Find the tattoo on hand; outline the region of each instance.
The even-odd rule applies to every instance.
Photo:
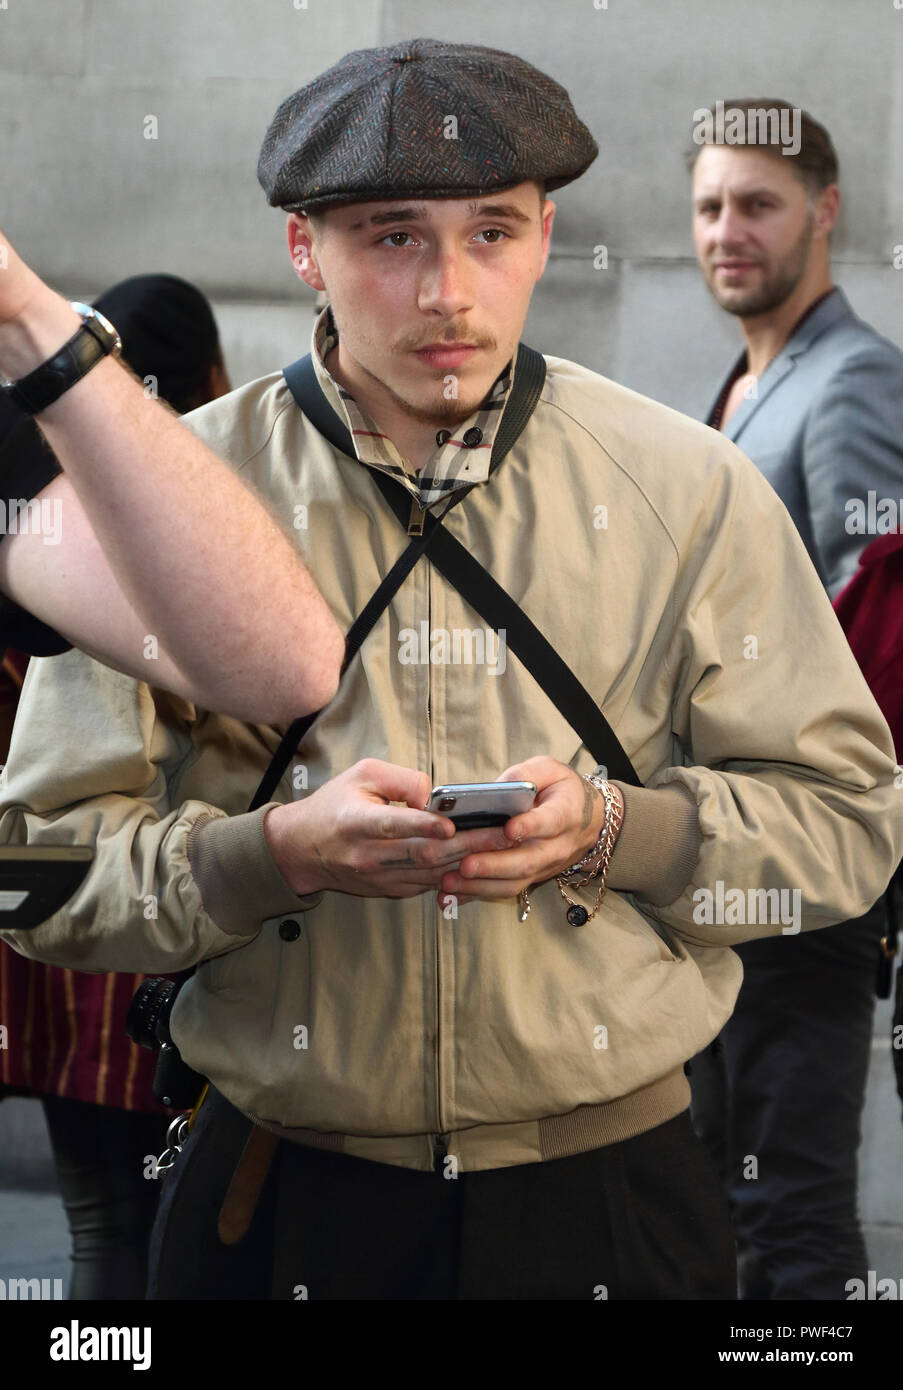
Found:
[[[410,851],[405,858],[384,860],[380,861],[381,867],[416,867],[417,862]]]
[[[594,808],[596,791],[588,782],[582,782],[584,797],[583,817],[580,829],[585,831],[590,826],[592,819]]]

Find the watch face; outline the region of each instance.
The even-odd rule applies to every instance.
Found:
[[[71,300],[71,307],[86,320],[95,320],[99,327],[114,341],[110,352],[117,353],[121,351],[121,339],[113,324],[101,313],[91,306]]]

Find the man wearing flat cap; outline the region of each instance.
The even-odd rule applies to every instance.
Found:
[[[223,719],[113,675],[77,652],[44,661],[25,691],[0,816],[5,839],[90,841],[97,861],[69,908],[29,935],[6,933],[24,953],[89,970],[177,971],[197,967],[178,995],[168,1025],[185,1062],[209,1082],[164,1182],[151,1273],[151,1298],[472,1299],[733,1299],[737,1272],[725,1198],[689,1123],[685,1063],[718,1033],[740,989],[736,943],[858,916],[879,896],[903,850],[892,742],[788,516],[757,470],[718,434],[560,357],[541,357],[519,343],[533,288],[546,266],[554,209],[546,194],[584,173],[598,150],[560,85],[513,54],[419,39],[351,54],[282,103],[265,138],[258,171],[270,203],[287,210],[289,251],[299,277],[328,298],[313,327],[310,361],[257,380],[187,417],[200,438],[264,491],[280,515],[304,514],[296,542],[342,628],[355,631],[337,696],[306,730],[279,782],[246,808],[285,730]],[[432,785],[496,781],[535,782],[536,802],[501,825],[464,829],[426,806]],[[71,751],[61,771],[45,747],[51,726]]]

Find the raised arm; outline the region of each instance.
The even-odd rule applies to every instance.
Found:
[[[119,362],[108,356],[35,419],[66,473],[41,494],[62,502],[60,547],[46,545],[37,533],[7,536],[0,547],[0,585],[18,603],[100,659],[203,705],[258,723],[282,723],[328,702],[335,690],[343,648],[341,633],[293,545],[261,500],[164,405],[147,397],[139,381]],[[22,377],[53,355],[80,325],[79,315],[25,265],[0,232],[0,356],[0,370],[10,381]],[[157,638],[157,657],[147,658],[147,637]]]

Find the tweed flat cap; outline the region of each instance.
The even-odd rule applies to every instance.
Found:
[[[535,179],[552,191],[581,176],[599,153],[595,140],[577,116],[565,88],[516,55],[486,47],[420,38],[385,47],[354,51],[281,103],[265,136],[256,172],[270,204],[290,210],[315,209],[328,205],[406,196],[441,198],[475,196]]]

